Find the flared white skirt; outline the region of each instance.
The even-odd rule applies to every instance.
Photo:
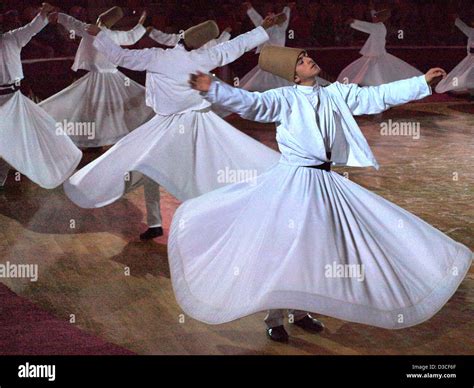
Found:
[[[474,54],[469,54],[448,74],[446,78],[439,82],[435,89],[437,93],[443,93],[449,91],[459,91],[474,90]]]
[[[406,79],[416,76],[423,75],[419,70],[400,59],[388,53],[382,55],[370,57],[368,56],[363,56],[352,63],[342,70],[338,77],[338,81],[342,83],[354,83],[363,86],[375,86],[399,80]]]
[[[254,181],[227,186],[186,202],[179,207],[173,218],[168,245],[169,261],[173,287],[178,303],[186,314],[198,320],[212,324],[225,323],[262,310],[286,308],[302,310],[360,323],[392,329],[402,328],[418,324],[432,317],[455,292],[471,265],[472,255],[470,250],[412,214],[336,173],[280,163]]]
[[[145,88],[118,71],[113,73],[89,72],[65,89],[41,102],[40,106],[48,112],[60,124],[76,145],[82,148],[105,146],[114,144],[124,136],[150,119],[154,116],[153,110],[145,105]]]
[[[130,176],[129,172],[140,172],[161,185],[179,200],[186,200],[223,186],[237,182],[249,180],[267,170],[278,162],[280,154],[248,136],[230,125],[210,110],[190,112],[168,116],[156,116],[121,140],[101,156],[74,174],[64,185],[67,196],[81,208],[94,208],[107,205],[117,200],[124,194],[125,180]]]
[[[82,153],[74,144],[68,136],[57,132],[56,121],[42,109],[19,91],[12,94],[0,96],[0,158],[4,160],[15,169],[43,188],[52,189],[63,183],[74,171],[82,157]]]

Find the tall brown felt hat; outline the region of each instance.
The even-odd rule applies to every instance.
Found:
[[[123,18],[124,14],[122,8],[115,6],[106,11],[98,16],[98,20],[108,28],[110,28],[115,24],[121,19]]]
[[[278,76],[293,83],[294,81],[295,71],[298,57],[302,53],[306,51],[302,49],[276,46],[269,45],[264,47],[260,53],[259,60],[259,67],[263,70]]]
[[[219,28],[215,21],[209,20],[192,27],[191,27],[184,32],[184,40],[187,46],[192,49],[196,49],[202,46],[211,40],[217,38],[219,35]]]

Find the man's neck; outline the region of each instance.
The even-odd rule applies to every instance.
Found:
[[[300,83],[299,85],[304,86],[313,86],[315,85],[317,81],[316,82],[316,78],[311,78],[313,79],[309,79],[301,82]]]

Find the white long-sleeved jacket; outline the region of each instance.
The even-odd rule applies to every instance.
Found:
[[[171,49],[152,48],[140,50],[131,50],[123,49],[112,41],[106,33],[100,32],[94,41],[94,46],[101,52],[113,63],[132,70],[147,72],[146,83],[146,102],[148,106],[152,107],[157,114],[168,115],[209,108],[211,104],[207,101],[196,91],[191,88],[188,81],[190,74],[198,71],[206,72],[234,61],[248,51],[268,40],[268,35],[262,26],[228,41],[207,49],[200,49],[188,51],[180,44]]]
[[[378,86],[360,87],[355,84],[345,84],[336,82],[326,87],[309,87],[293,86],[274,89],[261,93],[242,90],[217,81],[213,82],[209,91],[202,95],[210,102],[238,114],[244,118],[260,122],[274,122],[277,126],[277,141],[282,154],[281,162],[292,165],[305,166],[316,165],[327,161],[326,151],[332,151],[331,161],[335,164],[359,167],[373,166],[378,169],[378,164],[353,115],[376,114],[395,106],[430,95],[431,91],[423,75]],[[329,137],[330,148],[324,140],[324,137]]]
[[[80,69],[104,73],[117,71],[117,66],[95,49],[93,45],[94,37],[88,34],[86,28],[90,25],[65,14],[59,12],[58,22],[64,26],[70,33],[71,37],[78,36],[82,38],[78,48],[72,70],[76,71]],[[105,27],[102,28],[114,42],[120,45],[133,45],[145,34],[146,30],[141,24],[137,24],[132,30],[126,31],[111,30]]]
[[[21,50],[31,39],[35,35],[43,29],[48,23],[48,19],[40,14],[38,14],[30,23],[22,27],[5,33],[0,35],[0,85],[12,84],[19,81],[24,78],[21,60]]]

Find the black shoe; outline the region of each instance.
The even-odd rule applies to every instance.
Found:
[[[267,336],[272,340],[278,342],[288,342],[289,337],[283,325],[279,325],[281,326],[271,327],[273,328],[267,328]]]
[[[162,227],[151,227],[145,232],[141,234],[140,235],[140,239],[143,240],[149,240],[163,235],[163,231]]]
[[[303,318],[296,321],[294,321],[294,324],[302,328],[307,331],[311,332],[316,333],[320,332],[324,330],[324,324],[320,321],[314,318],[313,318],[308,314]]]

